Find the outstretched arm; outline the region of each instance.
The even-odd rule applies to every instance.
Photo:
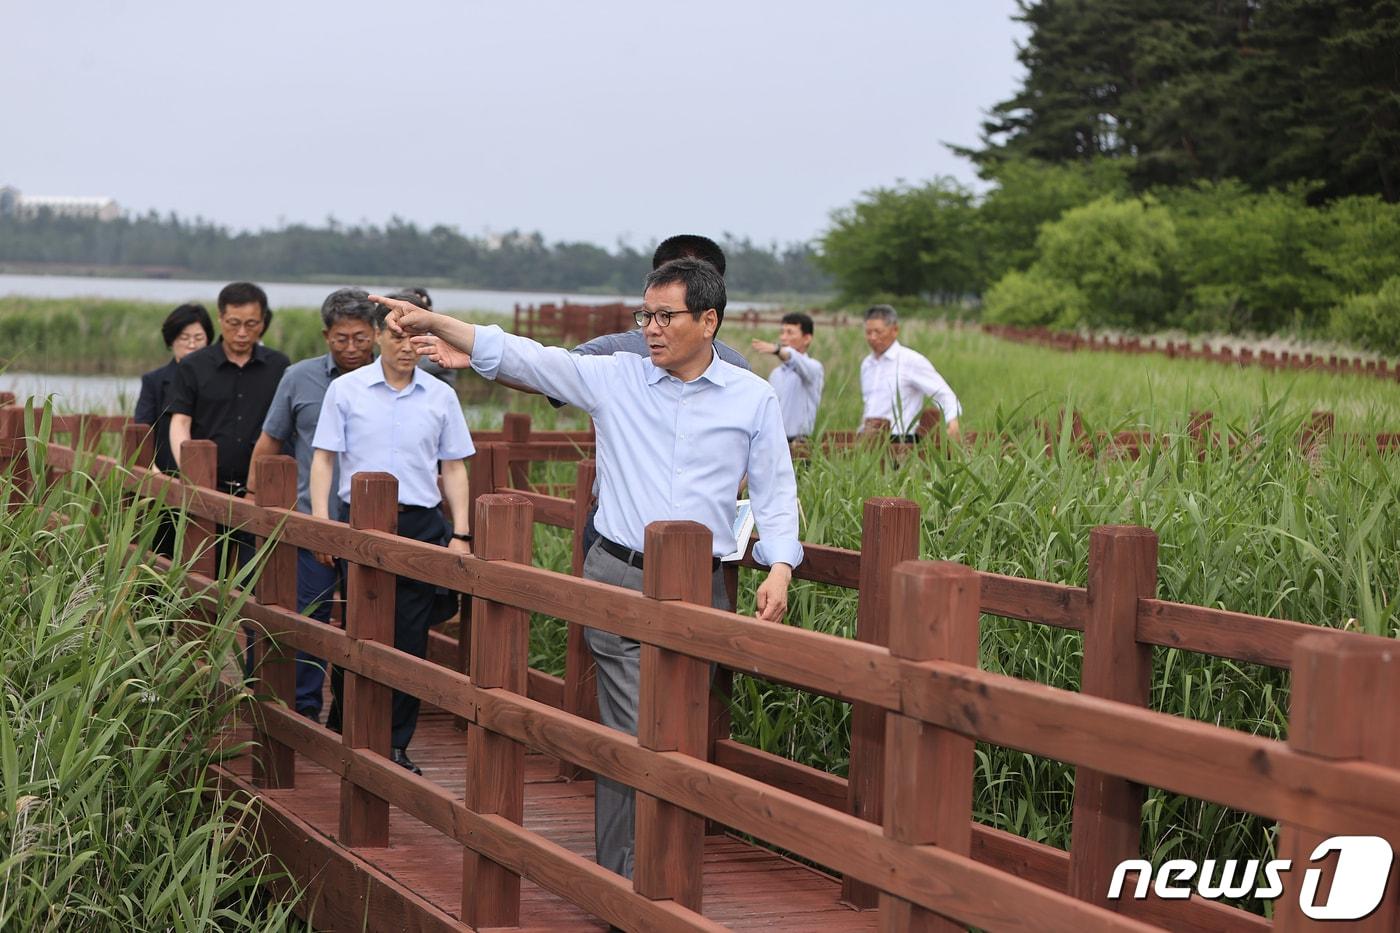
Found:
[[[409,302],[371,294],[368,299],[389,308],[385,323],[396,334],[417,337],[435,336],[448,346],[437,349],[446,359],[438,359],[431,353],[423,353],[420,349],[420,355],[426,355],[443,365],[452,368],[465,368],[461,365],[455,365],[461,358],[447,351],[455,350],[468,356],[466,366],[470,363],[469,356],[472,352],[475,340],[475,325],[450,316],[421,309]],[[422,346],[415,341],[415,348]]]

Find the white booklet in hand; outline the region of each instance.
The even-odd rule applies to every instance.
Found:
[[[741,560],[746,553],[755,527],[754,517],[749,499],[739,499],[736,504],[736,511],[732,527],[736,543],[736,550],[732,553],[723,557],[721,561],[730,562]]]

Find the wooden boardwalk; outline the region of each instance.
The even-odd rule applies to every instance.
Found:
[[[874,911],[856,911],[840,903],[841,881],[728,834],[706,836],[704,858],[704,916],[738,931],[875,931],[878,914]],[[439,910],[457,919],[461,914],[462,846],[393,806],[390,810],[390,847],[353,849],[360,857]],[[584,858],[593,859],[593,780],[561,781],[556,760],[533,754],[526,757],[524,826]],[[410,752],[426,777],[462,798],[467,772],[466,737],[449,714],[425,705]],[[304,756],[297,756],[294,789],[259,790],[259,794],[289,809],[334,845],[338,831],[340,778]],[[531,931],[603,931],[608,925],[527,880],[521,885],[521,929]],[[243,755],[227,763],[229,771],[251,782],[252,759]]]

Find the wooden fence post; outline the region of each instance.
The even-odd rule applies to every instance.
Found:
[[[481,599],[474,599],[470,675],[475,687],[526,696],[529,614],[524,610]],[[479,813],[497,815],[518,824],[523,820],[524,776],[524,746],[474,723],[468,725],[465,806]],[[519,926],[520,876],[468,847],[463,858],[462,921],[473,928]],[[510,561],[527,565],[532,562],[533,506],[525,497],[495,493],[477,500],[476,557],[490,561]]]
[[[584,641],[582,626],[569,621],[567,625],[564,685],[564,711],[595,722],[599,718],[596,688],[596,672],[592,656]],[[595,460],[588,459],[578,462],[574,494],[572,575],[581,577],[586,556],[583,550],[583,530],[590,510],[596,467]],[[587,772],[574,763],[560,760],[559,776],[567,781],[585,777]]]
[[[1334,761],[1358,760],[1400,768],[1400,647],[1394,640],[1321,632],[1298,639],[1293,650],[1288,743],[1293,749],[1307,755]],[[1292,860],[1292,870],[1284,875],[1285,893],[1275,902],[1274,929],[1280,933],[1316,928],[1327,925],[1304,916],[1299,899],[1304,879],[1313,850],[1327,837],[1321,832],[1281,822],[1279,829],[1278,858]],[[1391,933],[1400,927],[1400,869],[1393,858],[1384,897],[1372,913],[1345,925],[1347,930]],[[1324,884],[1318,885],[1309,903],[1318,907],[1328,903],[1331,871],[1323,867]],[[1400,837],[1388,840],[1394,856],[1400,856]]]
[[[708,742],[709,665],[706,661],[644,643],[641,647],[640,692],[638,710],[638,745],[651,750],[680,752],[703,760]],[[635,852],[633,889],[652,900],[670,899],[694,911],[701,911],[704,819],[699,815],[637,790]],[[678,600],[705,606],[711,605],[712,536],[708,528],[691,521],[652,522],[646,529],[643,594],[656,600]]]
[[[904,561],[918,559],[920,511],[915,503],[897,498],[870,498],[864,502],[856,639],[870,644],[887,645],[889,636],[890,592],[893,567]],[[852,709],[848,792],[848,812],[868,822],[881,823],[885,756],[885,711],[879,707],[855,702]],[[878,889],[848,876],[843,880],[842,899],[861,910],[878,906]]]
[[[527,414],[511,412],[504,415],[502,428],[506,444],[505,449],[509,450],[509,444],[529,444],[531,429],[531,417]],[[529,491],[529,463],[521,461],[509,463],[510,484],[513,488]],[[498,482],[503,478],[498,476]]]
[[[7,505],[11,509],[17,508],[21,502],[32,491],[32,479],[25,435],[24,408],[7,405],[0,408],[0,470],[10,468],[12,484]]]
[[[474,537],[479,531],[477,524],[477,504],[482,496],[495,494],[497,479],[495,468],[495,443],[480,444],[476,453],[469,461],[469,525]],[[457,669],[464,674],[469,674],[470,662],[473,596],[467,594],[463,600],[463,605],[459,616]],[[453,718],[455,727],[460,730],[466,730],[468,722],[465,718],[458,716]]]
[[[1320,410],[1311,412],[1309,417],[1300,430],[1298,442],[1300,449],[1305,452],[1309,452],[1322,445],[1326,444],[1333,431],[1335,421],[1334,414],[1329,411]]]
[[[390,646],[394,645],[396,579],[392,573],[351,562],[347,571],[346,635],[353,639],[374,642]],[[342,743],[348,748],[366,748],[387,758],[390,754],[391,708],[392,692],[389,687],[349,670],[345,672],[342,702]],[[389,810],[387,801],[343,778],[340,795],[340,833],[342,844],[352,847],[383,847],[388,845]],[[351,480],[351,528],[396,532],[398,480],[390,473],[366,472],[355,474]]]
[[[212,578],[218,573],[218,558],[214,544],[216,526],[212,520],[191,515],[186,524],[182,555],[193,572]],[[216,488],[217,481],[217,446],[212,440],[188,440],[181,445],[180,476],[182,484],[208,489]]]
[[[256,586],[256,597],[260,604],[277,606],[293,612],[297,610],[297,548],[289,543],[276,543],[265,561]],[[271,694],[289,709],[295,709],[295,650],[273,639],[265,637],[260,640],[260,663],[254,670],[262,685],[254,693]],[[256,471],[256,505],[289,510],[295,509],[297,494],[297,464],[294,458],[284,455],[259,459],[253,466]],[[289,788],[294,786],[294,750],[258,729],[258,750],[256,758],[255,784],[269,788]],[[259,540],[259,547],[266,543],[266,538]]]
[[[151,426],[137,423],[124,425],[122,440],[122,456],[124,461],[134,467],[149,468],[154,460],[154,439]]]
[[[910,845],[933,845],[970,857],[975,739],[895,713],[887,713],[888,760],[885,784],[886,804],[883,822],[885,836]],[[948,661],[975,668],[979,660],[980,579],[973,569],[956,563],[906,561],[892,572],[890,654],[913,661]],[[924,933],[965,930],[965,926],[896,896],[880,892],[880,933]]]
[[[1137,526],[1100,526],[1091,532],[1088,565],[1087,610],[1083,640],[1082,694],[1147,707],[1150,697],[1152,666],[1151,646],[1137,641],[1138,600],[1156,596],[1158,541],[1152,530]],[[1141,811],[1145,798],[1145,787],[1123,778],[1081,767],[1076,769],[1068,893],[1077,898],[1112,908],[1116,906],[1106,896],[1115,866],[1124,859],[1140,857]]]

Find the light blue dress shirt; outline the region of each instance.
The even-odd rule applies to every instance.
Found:
[[[726,556],[736,548],[732,525],[738,486],[747,473],[754,518],[762,537],[753,554],[761,564],[785,563],[797,567],[804,555],[798,538],[795,476],[776,397],[767,382],[712,355],[711,365],[696,379],[686,384],[651,363],[650,357],[624,353],[606,356],[581,355],[509,334],[494,325],[476,327],[471,367],[488,379],[501,375],[578,406],[593,416],[597,441],[596,455],[600,485],[596,525],[601,535],[633,550],[643,550],[645,526],[659,520],[694,520],[712,530],[714,556]]]
[[[412,382],[399,392],[385,382],[382,361],[378,360],[332,381],[326,391],[312,446],[339,453],[339,499],[349,503],[352,476],[360,472],[388,472],[399,480],[399,504],[432,507],[441,503],[437,467],[439,460],[457,460],[471,456],[475,451],[457,396],[449,386],[415,367]]]
[[[769,378],[779,401],[786,437],[791,438],[812,435],[824,384],[824,368],[820,362],[791,347],[787,347],[788,359],[773,371]]]

